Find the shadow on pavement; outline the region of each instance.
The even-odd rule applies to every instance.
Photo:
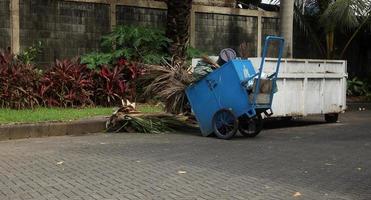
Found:
[[[317,119],[307,119],[303,118],[299,119],[286,119],[276,118],[278,119],[273,118],[271,119],[264,120],[264,129],[270,129],[283,128],[296,127],[307,126],[324,124],[327,123],[323,120]]]
[[[264,120],[263,131],[265,130],[274,129],[296,127],[309,126],[325,124],[327,123],[323,119],[310,117],[309,119],[307,118],[292,119],[286,118],[271,118]],[[178,134],[183,134],[202,137],[201,131],[200,131],[198,127],[194,127],[187,126],[183,127],[182,127],[181,131],[177,131]],[[217,137],[213,134],[211,134],[211,135],[207,137]],[[236,136],[238,136],[235,138],[240,138],[238,133]],[[244,138],[246,137],[241,137]]]

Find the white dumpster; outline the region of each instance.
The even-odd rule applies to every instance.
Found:
[[[303,116],[315,114],[334,114],[343,112],[346,108],[346,94],[347,72],[347,62],[342,60],[322,60],[300,59],[282,59],[277,81],[278,92],[274,96],[272,108],[275,117],[290,116]],[[277,59],[273,58],[266,58],[264,69],[264,73],[268,74],[272,74],[276,65]],[[261,58],[249,58],[252,62],[254,66],[260,66]]]
[[[302,59],[282,59],[277,81],[278,92],[274,95],[272,107],[273,113],[272,117],[291,117],[304,116],[318,114],[325,114],[326,121],[333,122],[337,121],[337,114],[345,111],[346,107],[347,62],[342,60],[324,60]],[[277,60],[276,58],[266,58],[264,69],[264,73],[268,75],[274,73]],[[249,58],[256,69],[260,66],[261,58]],[[193,59],[192,64],[194,67],[200,59]],[[212,59],[217,59],[217,57],[212,57]]]

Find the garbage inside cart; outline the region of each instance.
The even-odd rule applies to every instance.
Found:
[[[236,59],[236,53],[233,49],[229,48],[225,48],[227,49],[222,49],[217,60],[218,61],[215,61],[207,56],[202,56],[202,57],[197,63],[192,73],[195,80],[199,80],[224,64],[231,60]]]
[[[227,62],[206,75],[201,79],[191,85],[185,90],[192,109],[201,129],[202,135],[207,136],[214,132],[218,138],[225,139],[229,139],[235,135],[238,129],[243,136],[254,137],[259,134],[262,128],[262,113],[269,117],[273,113],[271,108],[274,92],[278,89],[275,84],[279,70],[283,47],[284,39],[280,37],[272,36],[268,36],[265,41],[261,63],[258,71],[255,70],[250,60],[242,60],[234,59]],[[264,62],[270,42],[276,40],[280,42],[277,65],[274,73],[267,75],[263,75]]]

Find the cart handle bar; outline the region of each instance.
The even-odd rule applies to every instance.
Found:
[[[260,65],[257,82],[256,87],[254,93],[253,104],[255,107],[256,103],[256,99],[258,91],[259,91],[260,85],[261,74],[262,74],[266,56],[267,56],[268,46],[269,45],[271,41],[275,41],[276,40],[280,42],[278,54],[278,57],[276,69],[273,77],[272,76],[273,83],[276,81],[280,66],[280,64],[283,52],[284,43],[284,39],[283,37],[273,36],[267,36],[265,40],[265,42],[263,50],[262,59]],[[272,98],[269,98],[271,99],[270,104],[272,103]],[[274,89],[276,88],[272,88],[272,91],[274,91]],[[274,87],[275,84],[273,84],[273,86]],[[271,96],[272,97],[272,93]]]

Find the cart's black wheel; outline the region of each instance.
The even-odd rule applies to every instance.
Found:
[[[325,114],[325,121],[328,123],[336,123],[338,120],[338,113],[332,113],[330,114]]]
[[[251,118],[247,116],[242,116],[239,120],[239,130],[242,135],[248,137],[254,137],[258,135],[262,129],[263,127],[263,122],[262,118],[260,114],[257,114],[257,115]]]
[[[212,124],[213,128],[216,136],[221,139],[229,139],[235,135],[237,131],[238,127],[238,119],[232,111],[228,109],[222,109],[218,111],[213,115]]]

